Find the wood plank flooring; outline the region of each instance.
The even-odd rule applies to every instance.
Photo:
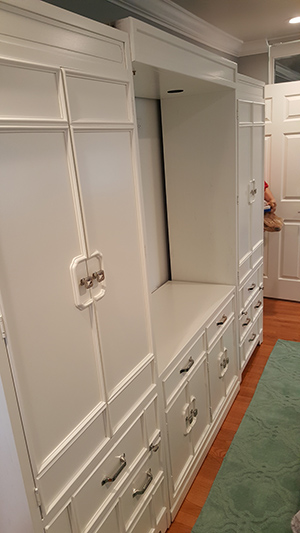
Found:
[[[262,345],[257,347],[252,357],[244,371],[240,391],[220,430],[181,507],[174,521],[168,529],[168,533],[190,533],[204,504],[219,468],[251,400],[268,358],[277,340],[280,339],[300,342],[300,303],[264,298],[264,339]]]

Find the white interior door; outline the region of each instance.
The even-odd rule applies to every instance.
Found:
[[[282,299],[300,301],[300,177],[299,173],[300,167],[300,81],[287,83],[269,85],[265,87],[266,108],[265,141],[266,145],[265,156],[265,176],[276,199],[278,207],[276,213],[284,219],[284,225],[281,232],[265,233],[264,256],[264,278],[265,296]]]

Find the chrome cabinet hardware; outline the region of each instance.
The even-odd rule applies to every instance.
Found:
[[[221,319],[221,320],[216,323],[217,326],[223,325],[226,321],[228,317],[227,317],[224,313]]]
[[[255,290],[253,289],[257,286],[255,285],[257,284],[253,283],[252,284],[249,288],[248,286],[248,291],[250,291]]]
[[[149,447],[149,451],[157,452],[160,446],[160,443],[154,444],[155,443],[151,443]]]
[[[80,286],[84,286],[87,289],[89,289],[93,287],[93,277],[91,276],[87,276],[87,277],[80,279],[80,283],[79,284]]]
[[[105,275],[104,270],[100,269],[102,270],[99,270],[93,273],[92,276],[95,280],[100,283],[100,282],[104,281],[105,277]]]
[[[228,351],[226,347],[225,346],[223,355],[221,355],[220,362],[220,372],[219,379],[222,379],[226,372],[227,372],[229,363],[230,362],[229,358],[227,354]]]
[[[188,414],[190,415],[187,415],[185,420],[190,424],[192,424],[193,420],[197,417],[198,413],[198,409],[197,408],[191,409],[190,413]]]
[[[256,335],[254,332],[250,338],[249,337],[249,342],[253,342],[255,340],[256,336]]]
[[[188,372],[194,363],[194,360],[191,356],[188,361],[188,363],[187,367],[184,368],[180,370],[180,373],[184,373]]]
[[[102,486],[109,482],[114,482],[119,475],[125,467],[126,465],[125,453],[119,457],[121,464],[119,468],[112,477],[106,477],[102,480],[101,484]]]
[[[252,320],[248,317],[244,323],[243,322],[242,327],[246,327],[251,321]]]
[[[133,493],[132,496],[135,497],[135,496],[144,494],[147,489],[152,481],[153,479],[153,475],[151,471],[151,469],[150,469],[146,472],[147,478],[147,480],[143,487],[140,489],[133,489]]]
[[[161,437],[161,433],[159,431],[157,438],[158,442],[155,444],[153,441],[149,446],[149,450],[150,452],[154,451],[152,452],[157,452],[160,446]]]
[[[257,304],[253,307],[256,309],[257,309],[262,305],[262,301],[258,300]]]

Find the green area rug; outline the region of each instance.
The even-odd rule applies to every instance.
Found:
[[[278,340],[270,356],[251,402],[221,466],[204,506],[191,533],[291,533],[291,518],[300,508],[300,343],[288,341]]]

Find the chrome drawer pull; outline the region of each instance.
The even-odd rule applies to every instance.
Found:
[[[180,370],[180,374],[183,373],[184,373],[188,372],[194,363],[194,359],[191,357],[190,356],[189,361],[187,367],[184,368]]]
[[[111,477],[107,477],[103,479],[101,483],[102,485],[102,486],[109,482],[114,482],[119,475],[125,467],[126,465],[125,453],[119,457],[121,464],[121,465],[115,474]]]
[[[226,321],[228,317],[224,314],[223,315],[220,321],[215,324],[218,326],[223,325]]]
[[[248,286],[248,291],[250,291],[255,290],[253,289],[257,286],[255,285],[257,284],[253,283],[252,284],[249,288]]]
[[[159,431],[157,438],[159,439],[157,443],[155,445],[153,441],[149,446],[149,450],[150,452],[154,451],[152,452],[157,452],[160,446],[161,438],[161,434]]]
[[[133,495],[131,496],[135,497],[135,496],[144,494],[147,489],[152,481],[153,480],[153,476],[150,468],[146,473],[148,478],[145,484],[142,488],[143,489],[133,489]]]
[[[262,305],[262,301],[258,300],[257,304],[253,307],[256,309],[257,309]]]
[[[248,325],[251,321],[252,320],[248,317],[244,323],[243,322],[242,327],[244,327]]]
[[[256,335],[254,332],[253,335],[249,338],[249,342],[253,342],[255,340],[256,336]]]

